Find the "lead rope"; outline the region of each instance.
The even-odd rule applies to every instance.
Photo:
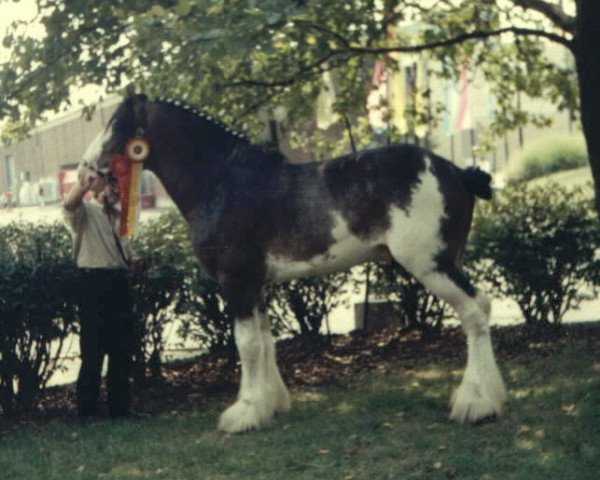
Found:
[[[116,232],[114,224],[116,220],[113,216],[111,212],[108,210],[106,211],[109,221],[109,222],[115,243],[121,257],[129,269],[130,267],[130,263],[125,254],[119,237]]]

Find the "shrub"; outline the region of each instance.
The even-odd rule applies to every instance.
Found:
[[[187,223],[177,211],[172,211],[144,224],[134,243],[133,247],[140,264],[134,283],[135,291],[135,308],[140,317],[139,330],[139,344],[141,369],[148,367],[152,376],[159,376],[165,345],[164,331],[166,327],[176,321],[180,322],[178,334],[184,339],[191,338],[199,342],[201,347],[207,350],[216,350],[233,345],[232,326],[232,316],[227,312],[219,295],[217,286],[201,269],[192,250]]]
[[[530,187],[523,185],[508,188],[491,202],[480,202],[477,207],[472,238],[467,247],[467,255],[471,260],[471,268],[499,296],[507,296],[515,299],[524,315],[527,326],[536,331],[541,331],[548,325],[559,326],[564,314],[568,309],[577,307],[583,299],[592,298],[598,281],[598,270],[600,263],[597,258],[597,250],[600,243],[600,234],[591,199],[580,189],[567,190],[555,184],[543,187]]]
[[[199,342],[202,348],[212,352],[226,351],[232,358],[235,353],[235,346],[233,334],[234,317],[224,303],[217,283],[208,277],[199,265],[195,265],[189,272],[184,291],[181,307],[182,316],[180,317],[181,323],[179,333],[184,339],[191,338]]]
[[[346,301],[344,297],[348,291],[350,274],[347,270],[325,276],[302,278],[278,284],[268,285],[267,292],[268,313],[277,334],[287,334],[300,335],[305,339],[311,341],[319,340],[323,323],[334,308]]]
[[[420,331],[426,340],[440,336],[443,320],[451,317],[451,310],[448,305],[430,292],[401,266],[395,262],[373,263],[371,288],[375,294],[386,297],[394,306],[394,310],[399,319],[400,324],[407,328]]]
[[[164,331],[166,327],[174,321],[177,308],[182,298],[182,291],[192,266],[193,259],[187,226],[179,214],[173,211],[143,224],[132,245],[137,259],[133,272],[134,308],[137,315],[137,346],[136,351],[137,381],[148,368],[153,377],[160,376],[161,366],[165,345]]]
[[[588,156],[584,140],[581,135],[558,135],[530,142],[519,152],[514,155],[509,161],[506,172],[507,180],[513,182],[527,180],[560,171],[588,165]]]
[[[60,366],[60,359],[66,338],[75,328],[75,300],[72,294],[72,282],[75,277],[75,266],[72,258],[71,238],[67,229],[61,224],[46,225],[20,224],[13,223],[0,229],[0,404],[5,415],[32,409],[40,393],[52,375]]]

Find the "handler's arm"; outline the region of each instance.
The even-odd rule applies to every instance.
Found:
[[[80,167],[78,171],[78,181],[73,186],[65,198],[63,204],[64,209],[70,212],[74,212],[81,204],[85,195],[90,189],[95,191],[103,187],[104,180],[98,177],[97,173],[89,169]]]

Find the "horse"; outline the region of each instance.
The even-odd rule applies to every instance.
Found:
[[[224,432],[240,432],[268,425],[276,414],[290,410],[290,396],[277,367],[274,341],[265,312],[263,289],[267,282],[279,282],[303,276],[325,274],[377,259],[383,252],[401,265],[433,293],[450,304],[459,317],[467,339],[467,362],[462,381],[452,396],[450,418],[462,423],[477,422],[501,414],[506,397],[506,390],[494,356],[489,329],[490,300],[476,289],[459,265],[468,234],[476,197],[491,199],[490,175],[476,168],[463,169],[422,147],[404,144],[366,150],[322,162],[292,164],[282,154],[266,150],[209,115],[184,102],[138,94],[126,97],[84,154],[82,163],[104,175],[110,173],[110,157],[121,154],[133,138],[142,138],[149,151],[143,166],[156,174],[189,225],[194,253],[209,275],[218,282],[223,297],[234,315],[234,338],[241,362],[241,378],[237,400],[222,413],[217,427]]]

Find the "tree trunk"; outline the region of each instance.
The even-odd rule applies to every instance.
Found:
[[[574,41],[574,50],[580,93],[581,119],[589,156],[589,160],[595,184],[596,208],[600,218],[600,0],[578,0],[577,5],[577,12],[576,29]]]

